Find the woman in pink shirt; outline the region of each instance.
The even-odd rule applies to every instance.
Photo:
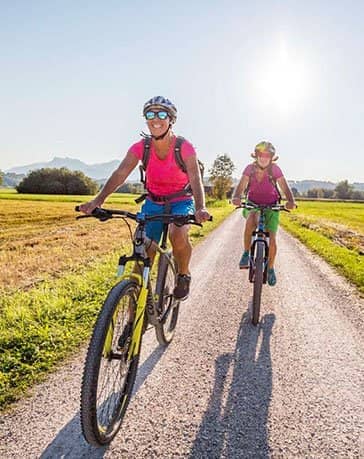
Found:
[[[180,149],[181,155],[186,171],[185,173],[175,161],[175,152],[176,136],[171,129],[177,118],[177,109],[171,101],[161,96],[156,96],[144,103],[143,112],[150,134],[150,144],[149,159],[146,171],[146,179],[148,195],[141,211],[148,215],[166,213],[166,203],[168,207],[168,213],[177,214],[195,213],[197,222],[205,222],[211,217],[205,207],[204,192],[196,154],[192,144],[184,139]],[[168,231],[178,268],[177,283],[174,292],[176,298],[183,300],[187,298],[191,279],[189,266],[192,250],[188,235],[188,226],[177,227],[173,223]],[[127,178],[143,157],[145,140],[141,140],[130,147],[126,155],[119,166],[113,173],[97,196],[91,201],[80,206],[81,211],[90,214],[96,207],[100,207],[108,196],[124,183]],[[158,222],[148,222],[146,229],[147,236],[159,243],[162,231],[162,224]],[[155,254],[155,249],[151,247],[148,255],[153,258]],[[184,192],[188,184],[190,185],[190,192]]]
[[[280,200],[280,195],[276,183],[284,193],[287,200],[285,205],[287,209],[293,209],[296,207],[293,195],[287,182],[280,168],[274,162],[277,158],[275,155],[275,147],[269,142],[263,141],[256,145],[255,150],[252,156],[255,160],[253,164],[248,165],[244,170],[241,179],[234,192],[232,202],[235,205],[241,205],[241,194],[247,194],[246,198],[255,204],[266,205],[274,204]],[[276,285],[276,276],[274,268],[274,262],[277,250],[276,238],[279,222],[279,212],[266,209],[265,214],[266,228],[269,232],[270,242],[268,264],[268,272],[267,279],[270,286]],[[247,218],[244,233],[244,250],[238,266],[242,269],[249,267],[249,252],[252,233],[255,229],[257,225],[258,215],[255,210],[248,211],[244,208],[243,215]]]

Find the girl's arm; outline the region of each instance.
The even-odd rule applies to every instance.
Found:
[[[233,204],[237,206],[241,204],[241,200],[242,196],[245,192],[249,182],[249,177],[243,174],[238,184],[233,193],[232,202]]]
[[[296,206],[293,194],[284,176],[283,176],[278,179],[277,180],[279,186],[283,192],[287,200],[286,207],[291,210],[295,208]]]

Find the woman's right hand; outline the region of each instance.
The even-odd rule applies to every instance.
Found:
[[[80,211],[86,214],[91,214],[93,210],[97,207],[98,207],[102,206],[103,202],[96,198],[94,198],[94,199],[86,203],[80,205],[79,207]]]

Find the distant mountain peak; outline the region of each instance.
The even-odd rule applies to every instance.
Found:
[[[45,162],[34,163],[22,166],[14,167],[6,171],[7,173],[26,174],[33,170],[44,168],[59,168],[64,167],[73,170],[77,170],[81,171],[86,175],[94,179],[103,179],[109,177],[119,164],[120,160],[110,160],[112,161],[96,164],[87,164],[78,159],[67,157],[61,157],[55,156],[52,160]]]

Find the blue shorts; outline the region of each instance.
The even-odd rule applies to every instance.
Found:
[[[169,213],[176,215],[181,215],[194,214],[195,210],[193,200],[189,198],[190,199],[186,199],[170,203],[171,208]],[[146,223],[146,235],[151,239],[159,243],[163,230],[163,222],[156,221]],[[153,215],[166,213],[165,209],[165,205],[163,202],[162,204],[156,203],[148,199],[147,198],[141,209],[141,212],[148,216]]]

